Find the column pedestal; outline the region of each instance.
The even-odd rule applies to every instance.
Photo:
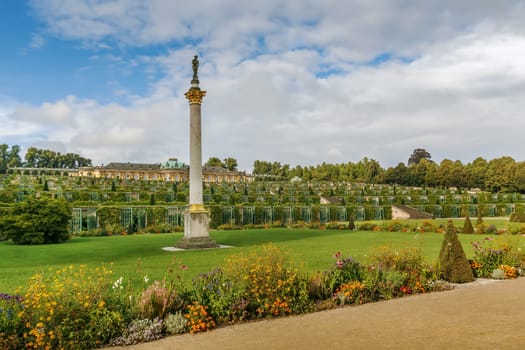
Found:
[[[184,214],[184,237],[177,243],[176,247],[184,249],[218,248],[219,246],[214,240],[209,237],[209,211],[203,209],[187,209]]]

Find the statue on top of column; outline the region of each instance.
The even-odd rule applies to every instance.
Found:
[[[197,81],[198,81],[198,74],[199,62],[198,57],[199,56],[195,55],[192,61],[193,75],[193,76],[192,80]]]

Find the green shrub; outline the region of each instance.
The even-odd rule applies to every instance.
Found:
[[[515,212],[510,215],[509,220],[511,222],[525,222],[525,213],[521,212]]]
[[[0,237],[6,236],[17,244],[33,244],[60,243],[70,239],[68,228],[72,215],[71,209],[65,201],[61,200],[37,199],[28,199],[14,205],[10,214],[0,217]]]
[[[437,228],[434,221],[425,220],[421,225],[421,230],[424,232],[436,232]]]
[[[439,256],[440,272],[444,280],[453,283],[462,283],[474,281],[474,277],[469,263],[467,259],[461,243],[458,238],[456,230],[451,220],[449,220]]]
[[[462,233],[465,234],[472,234],[474,233],[474,229],[470,219],[468,215],[465,218],[464,224],[462,229]]]
[[[366,222],[365,222],[358,226],[358,230],[365,231],[370,231],[377,230],[378,226],[378,225],[372,223]]]

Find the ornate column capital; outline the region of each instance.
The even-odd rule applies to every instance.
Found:
[[[198,88],[190,88],[185,94],[185,96],[188,100],[190,104],[201,104],[202,102],[202,98],[206,95],[206,91],[201,90]]]

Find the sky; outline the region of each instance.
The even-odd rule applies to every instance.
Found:
[[[277,161],[291,166],[357,162],[365,157],[376,160],[385,168],[405,162],[415,148],[425,148],[436,162],[448,159],[469,163],[478,157],[492,159],[509,155],[517,161],[525,161],[525,1],[494,0],[324,0],[252,1],[230,0],[52,0],[0,1],[0,143],[22,146],[22,155],[28,147],[75,153],[91,159],[95,165],[117,162],[159,163],[173,157],[189,163],[189,105],[183,94],[190,88],[193,55],[198,54],[200,87],[207,92],[202,104],[202,159],[236,157],[241,170],[251,171],[254,160]]]

